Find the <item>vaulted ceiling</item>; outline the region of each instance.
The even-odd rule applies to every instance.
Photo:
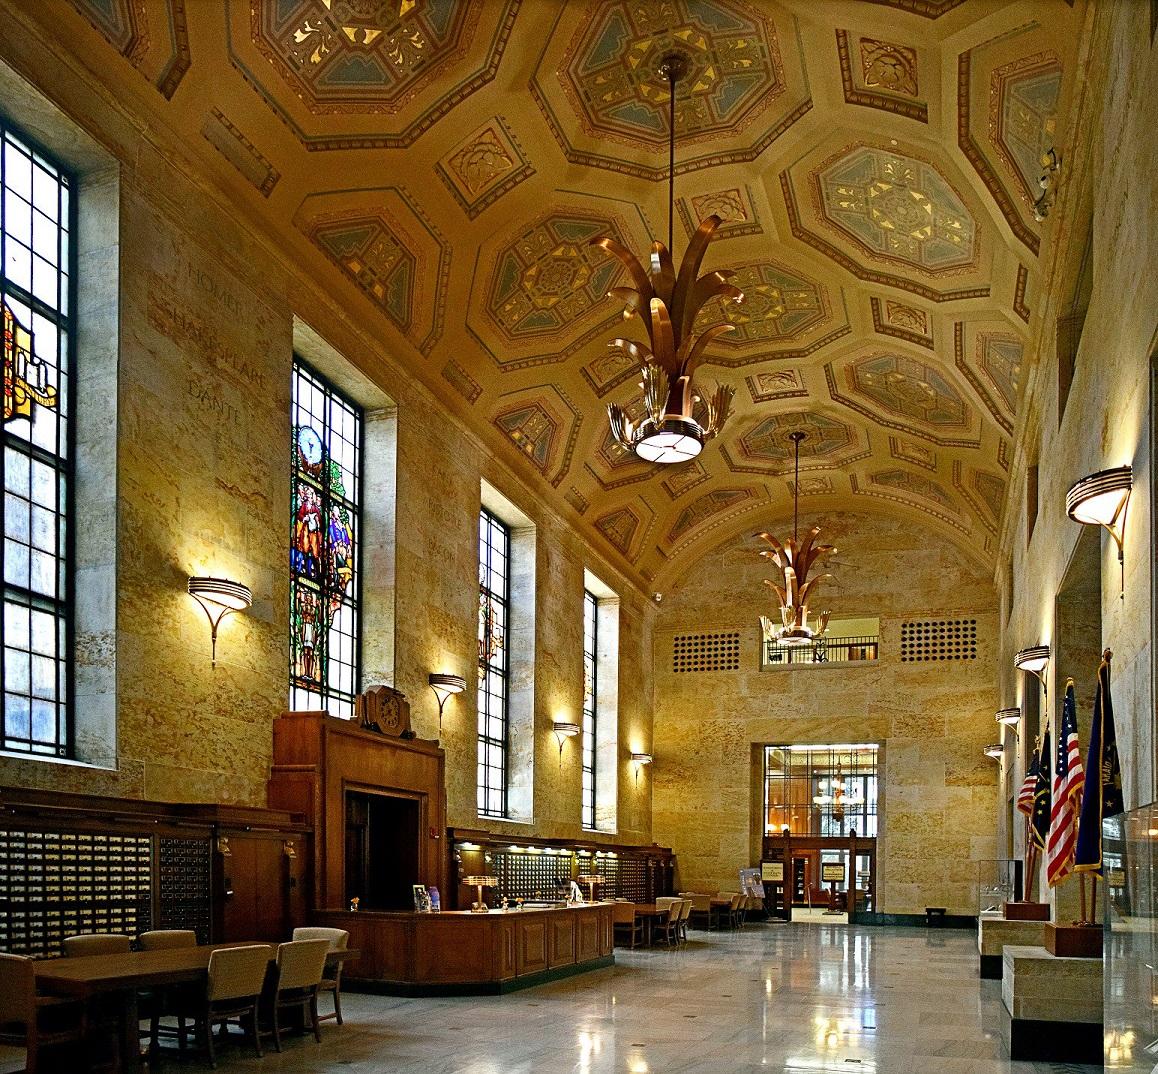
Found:
[[[93,65],[109,80],[146,78],[193,153],[290,244],[314,278],[375,329],[393,355],[440,394],[633,576],[656,587],[723,537],[785,517],[792,496],[791,430],[805,429],[799,491],[807,509],[872,509],[922,521],[982,561],[992,560],[1006,493],[1021,363],[1034,300],[1042,226],[1032,217],[1042,151],[1062,144],[1083,4],[1052,0],[998,4],[980,0],[472,0],[53,0],[62,7],[58,30],[123,58]],[[734,323],[698,376],[734,385],[737,406],[722,435],[694,462],[669,470],[635,462],[611,439],[603,408],[636,398],[635,372],[606,342],[622,328],[619,308],[605,296],[621,269],[588,239],[610,233],[640,255],[666,233],[667,98],[656,60],[675,43],[692,57],[677,105],[676,254],[705,215],[725,220],[704,266],[735,268],[746,304],[709,307],[706,318]]]

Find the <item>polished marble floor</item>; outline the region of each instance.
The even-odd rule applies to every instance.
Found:
[[[1089,1074],[1102,1068],[1010,1062],[1002,1037],[1003,1010],[999,982],[978,980],[975,934],[964,931],[760,923],[737,933],[693,931],[686,948],[617,950],[615,967],[496,998],[397,999],[362,995],[344,996],[346,1026],[324,1023],[322,1044],[297,1036],[261,1061],[236,1045],[223,1052],[218,1069],[225,1074],[541,1074],[624,1072],[631,1074],[722,1074],[736,1072],[896,1074]],[[193,1072],[207,1064],[171,1062],[164,1069]]]

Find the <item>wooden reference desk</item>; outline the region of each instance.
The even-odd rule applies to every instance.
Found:
[[[62,958],[34,962],[37,989],[42,993],[85,999],[100,994],[116,994],[121,1002],[121,1062],[125,1070],[140,1069],[140,1049],[137,989],[205,981],[211,953],[220,948],[247,945],[234,943],[184,948]],[[330,952],[327,958],[343,960],[357,958],[359,951],[351,949]],[[276,958],[276,945],[266,944],[271,962]]]
[[[598,902],[564,907],[490,911],[486,914],[463,911],[424,913],[328,910],[314,912],[314,924],[349,930],[351,943],[361,954],[356,971],[343,973],[343,987],[402,995],[498,994],[585,971],[614,964],[612,903]]]

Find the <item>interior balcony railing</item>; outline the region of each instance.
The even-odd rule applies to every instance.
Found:
[[[772,640],[765,640],[763,666],[767,668],[803,665],[856,663],[878,660],[879,652],[879,635],[860,635],[858,636],[825,638],[821,637],[806,645],[784,645]]]

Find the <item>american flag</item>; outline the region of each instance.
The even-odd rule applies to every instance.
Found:
[[[1050,886],[1055,886],[1067,877],[1072,870],[1076,838],[1077,819],[1084,777],[1078,737],[1074,685],[1072,679],[1067,682],[1060,729],[1057,737],[1055,765],[1052,779],[1051,814],[1047,848],[1047,879]]]
[[[1038,748],[1036,745],[1024,779],[1019,789],[1016,805],[1018,810],[1029,816],[1033,814],[1034,792],[1037,780],[1039,767]]]

